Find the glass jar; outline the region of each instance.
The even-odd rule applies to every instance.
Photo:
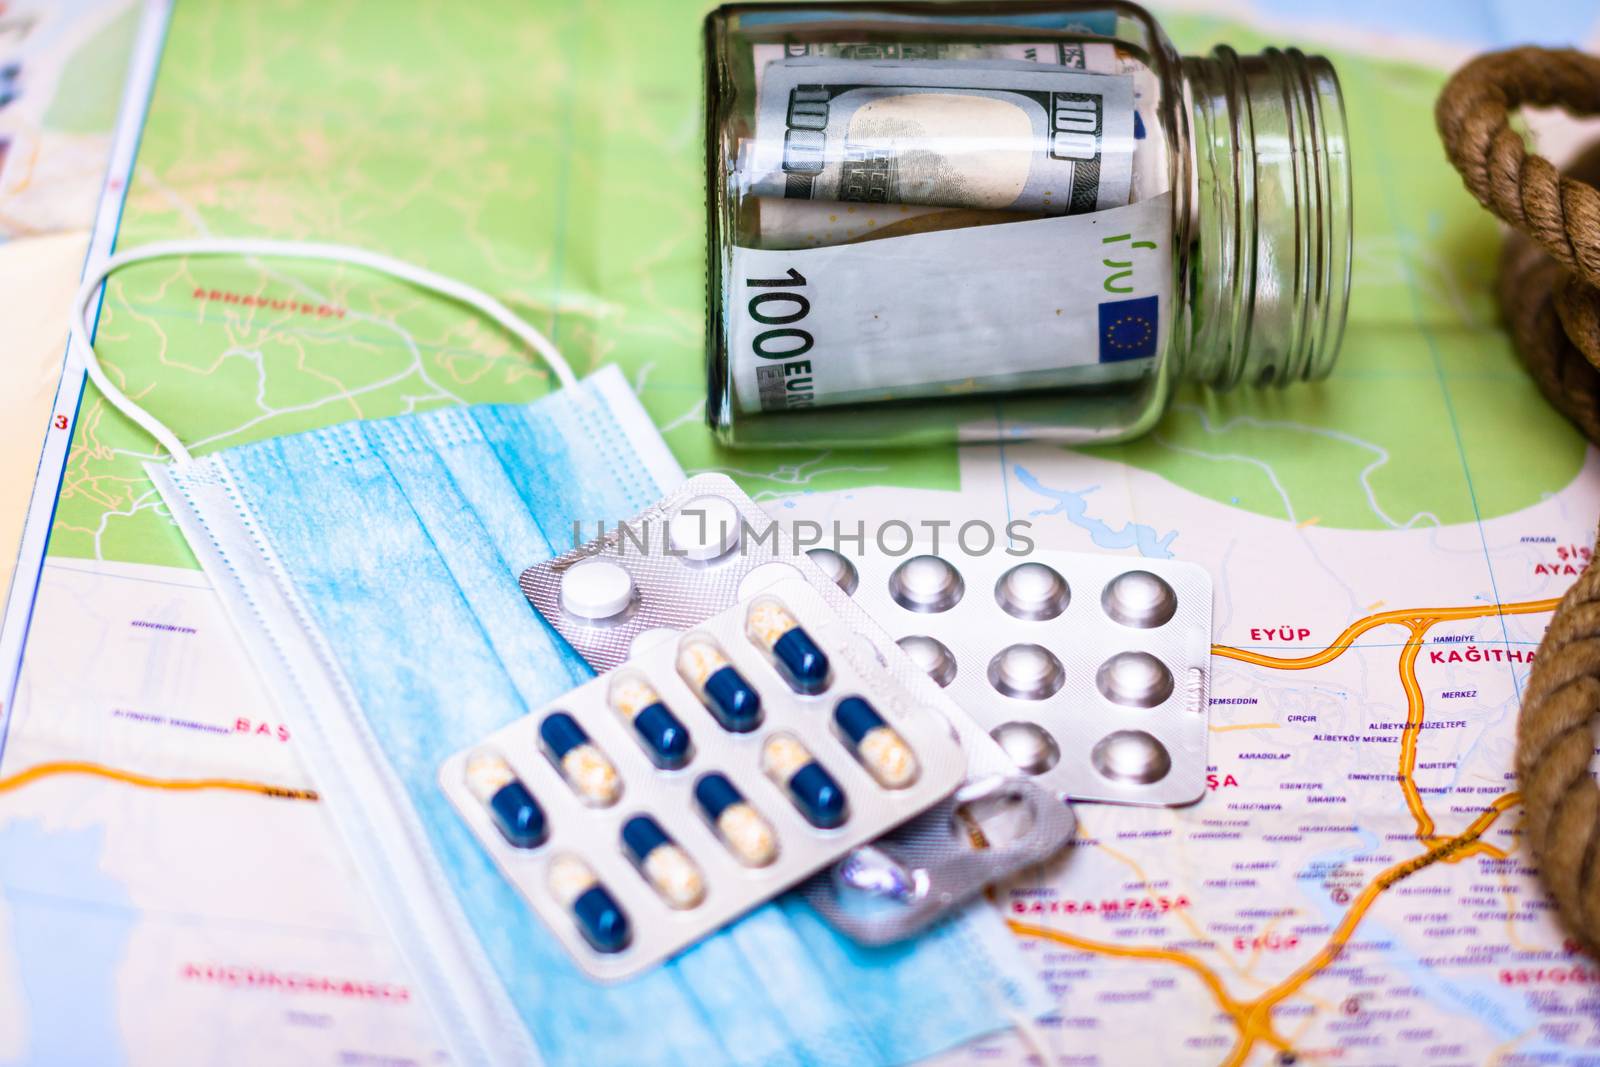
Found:
[[[1039,438],[1071,443],[1116,441],[1149,430],[1182,380],[1220,389],[1287,384],[1326,376],[1336,358],[1345,321],[1351,260],[1351,194],[1343,106],[1336,74],[1326,59],[1290,49],[1243,56],[1223,45],[1204,57],[1180,57],[1148,13],[1128,3],[1025,2],[726,5],[706,18],[708,217],[708,421],[720,440],[738,446],[887,444]]]

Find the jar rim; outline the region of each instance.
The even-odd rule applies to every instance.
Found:
[[[1239,384],[1270,385],[1325,378],[1336,361],[1347,317],[1353,246],[1353,199],[1344,104],[1337,74],[1328,59],[1289,48],[1244,55],[1220,45],[1207,57],[1185,57],[1182,64],[1194,128],[1192,240],[1197,244],[1194,315],[1183,376],[1223,389]]]

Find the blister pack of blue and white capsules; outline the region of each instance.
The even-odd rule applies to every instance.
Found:
[[[440,784],[502,870],[588,974],[605,981],[625,978],[662,961],[950,796],[966,777],[966,758],[943,717],[925,714],[913,684],[924,678],[912,664],[885,664],[811,584],[796,575],[745,598],[688,631],[643,647],[621,665],[448,758],[440,768]],[[567,599],[588,611],[628,608],[629,596],[613,574],[592,571],[570,586]]]
[[[963,787],[931,811],[847,856],[800,888],[805,897],[831,925],[863,944],[884,944],[908,937],[980,894],[984,888],[1057,854],[1073,837],[1076,822],[1069,806],[1016,768],[998,743],[927,675],[926,671],[727,477],[707,473],[691,479],[665,499],[563,555],[531,567],[520,576],[521,587],[534,605],[597,672],[610,671],[659,642],[672,642],[707,619],[782,582],[802,580],[837,614],[859,643],[909,689],[919,718],[938,723],[957,738],[967,764]],[[774,631],[768,656],[774,663],[797,653],[785,633]],[[826,700],[815,714],[826,714]]]

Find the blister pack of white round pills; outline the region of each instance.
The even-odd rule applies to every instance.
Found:
[[[727,477],[708,473],[691,479],[657,504],[565,554],[525,570],[519,583],[537,609],[597,671],[609,671],[657,641],[667,640],[778,581],[800,578],[811,585],[919,698],[927,714],[947,720],[966,755],[967,779],[961,790],[934,809],[803,885],[805,898],[835,927],[862,943],[883,944],[911,936],[993,884],[1058,853],[1076,832],[1072,811],[1053,792],[1020,773],[985,727],[963,712],[872,617],[839,588],[766,514]]]
[[[847,556],[828,548],[811,549],[811,556],[911,654],[1003,747],[1017,767],[1073,800],[1171,806],[1193,803],[1205,795],[1212,604],[1212,578],[1202,567],[1187,563],[1034,549],[1025,555],[967,555],[948,545],[940,556],[922,544],[896,556],[874,553]]]
[[[598,671],[625,659],[630,643],[653,628],[681,629],[726,603],[775,561],[793,563],[815,584],[830,584],[927,671],[960,710],[953,716],[976,773],[1021,773],[1041,786],[1073,800],[1166,806],[1190,804],[1204,795],[1213,583],[1205,569],[1189,563],[1037,549],[1018,556],[995,544],[990,552],[967,554],[957,545],[913,546],[893,555],[876,550],[876,537],[854,541],[868,552],[813,547],[803,556],[787,532],[723,475],[699,475],[641,516],[574,551],[524,571],[520,585],[538,609]],[[589,618],[586,603],[563,604],[565,572],[592,557],[616,565],[630,604],[623,615]]]
[[[967,760],[944,717],[928,712],[915,665],[884,661],[813,585],[797,575],[771,585],[691,628],[651,643],[624,663],[448,758],[439,769],[440,785],[496,862],[587,973],[603,980],[619,980],[654,965],[949,797],[966,779]]]

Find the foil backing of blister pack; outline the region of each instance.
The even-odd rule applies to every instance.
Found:
[[[606,982],[631,976],[675,954],[741,915],[950,796],[966,778],[966,757],[942,716],[927,714],[923,696],[907,683],[923,680],[912,665],[885,662],[812,584],[795,575],[767,587],[829,658],[827,689],[810,696],[795,692],[746,633],[748,597],[694,626],[691,635],[711,635],[733,667],[760,694],[762,721],[748,733],[725,730],[678,670],[679,634],[655,642],[623,664],[630,676],[643,676],[690,734],[693,753],[684,767],[665,771],[652,760],[638,735],[610,701],[615,674],[602,675],[448,758],[438,772],[442,788],[498,865],[587,973]],[[833,829],[818,829],[762,767],[764,746],[777,733],[796,737],[842,790],[849,803],[844,823]],[[485,751],[501,756],[544,811],[548,837],[533,847],[516,847],[500,830],[488,804],[468,786],[468,759]],[[896,789],[879,784],[833,721],[836,705],[847,696],[862,696],[909,746],[918,763],[914,780]],[[649,816],[700,869],[704,898],[691,907],[670,907],[621,844],[624,824],[639,815]],[[777,856],[758,868],[740,862],[696,801],[695,786],[708,773],[722,774],[770,824],[777,838]],[[569,714],[613,765],[621,782],[621,792],[605,807],[586,802],[563,774],[541,737],[539,724],[556,711]],[[586,939],[569,905],[549,885],[556,865],[569,856],[580,858],[625,916],[631,935],[620,951],[598,952]]]
[[[880,841],[871,856],[855,857],[805,884],[804,896],[835,927],[863,943],[882,944],[912,935],[998,881],[1054,855],[1072,839],[1076,822],[1068,806],[1020,773],[988,731],[953,702],[868,614],[792,543],[790,537],[726,476],[708,473],[691,479],[656,505],[561,556],[528,568],[520,577],[520,586],[537,609],[598,672],[613,669],[638,647],[693,626],[740,598],[784,577],[801,576],[823,595],[919,694],[929,710],[949,721],[968,759],[968,783],[954,798]],[[562,584],[571,569],[597,557],[625,568],[635,591],[627,610],[601,623],[563,609]],[[742,527],[734,543],[712,555],[672,546],[668,533],[676,517],[699,509],[703,518],[735,516]],[[985,835],[971,817],[975,810],[1004,813]],[[973,847],[975,829],[984,847]]]

